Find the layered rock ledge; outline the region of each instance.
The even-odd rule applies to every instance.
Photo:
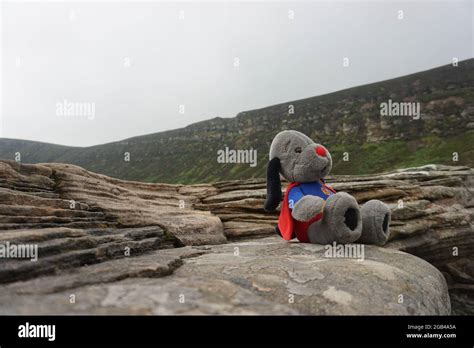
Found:
[[[0,244],[38,244],[39,257],[37,262],[14,259],[0,259],[1,313],[218,313],[319,314],[446,314],[451,311],[445,285],[447,280],[454,314],[474,313],[474,233],[472,221],[474,215],[473,168],[429,165],[376,175],[331,177],[328,181],[336,190],[350,192],[362,203],[375,198],[383,200],[391,206],[393,215],[391,240],[385,248],[366,247],[366,260],[328,259],[322,256],[321,246],[285,242],[273,236],[277,215],[267,214],[262,209],[265,193],[265,182],[261,179],[197,185],[175,185],[128,182],[89,172],[77,166],[62,164],[21,164],[11,161],[0,161]],[[172,294],[184,294],[186,306],[176,301]],[[69,303],[70,294],[75,294],[75,306]],[[420,259],[401,252],[413,254],[431,263],[435,268]],[[290,295],[294,295],[294,303],[287,302]],[[399,295],[403,295],[403,303],[397,303]]]

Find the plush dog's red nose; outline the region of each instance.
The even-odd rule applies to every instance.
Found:
[[[317,145],[316,150],[317,155],[324,157],[326,157],[327,153],[327,150],[322,146],[318,146]]]

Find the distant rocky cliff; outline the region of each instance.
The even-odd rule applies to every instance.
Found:
[[[123,179],[153,182],[184,183],[197,183],[257,177],[264,177],[269,146],[275,134],[284,129],[294,129],[307,134],[316,141],[326,145],[331,152],[334,161],[333,172],[337,174],[373,173],[430,163],[474,166],[474,58],[460,62],[457,67],[450,65],[406,76],[318,96],[239,113],[235,118],[215,118],[190,125],[184,128],[127,139],[122,141],[85,148],[70,147],[13,139],[0,139],[0,158],[15,160],[19,154],[23,163],[59,162],[75,164],[92,171]],[[217,152],[227,147],[234,149],[257,149],[259,161],[255,167],[245,164],[217,163]],[[419,103],[420,115],[381,116],[381,105],[390,101],[397,103]],[[169,115],[156,115],[158,119]],[[125,153],[130,160],[125,162]]]
[[[0,244],[37,244],[39,253],[38,261],[0,258],[0,313],[86,313],[199,314],[203,313],[280,314],[447,314],[474,314],[474,229],[473,168],[435,165],[400,170],[384,174],[357,176],[333,176],[328,181],[336,190],[351,192],[361,203],[374,198],[385,200],[393,210],[392,239],[384,249],[367,245],[365,261],[325,258],[323,246],[286,242],[273,234],[277,215],[265,213],[262,208],[265,195],[265,182],[260,179],[193,185],[151,184],[118,180],[66,164],[27,165],[9,161],[0,161]],[[75,294],[76,303],[69,303],[70,294]],[[188,300],[179,302],[179,293]]]

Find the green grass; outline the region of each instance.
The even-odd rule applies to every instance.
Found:
[[[390,141],[377,144],[372,144],[339,146],[335,148],[335,151],[329,149],[333,154],[333,174],[367,174],[392,170],[407,167],[420,166],[428,164],[466,165],[474,168],[474,131],[470,131],[464,134],[446,139],[442,139],[434,135],[422,138],[415,141]],[[349,152],[349,161],[345,162],[341,159],[344,151]],[[453,160],[453,155],[456,151],[459,154],[457,162]]]

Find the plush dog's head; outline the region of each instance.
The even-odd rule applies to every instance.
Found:
[[[280,173],[288,182],[309,182],[318,181],[324,178],[330,171],[332,167],[332,159],[328,150],[323,146],[314,142],[307,136],[299,132],[292,130],[285,130],[276,135],[271,145],[268,165],[267,170],[267,199],[265,203],[265,210],[270,211],[274,211],[278,205],[281,199],[281,192]]]

